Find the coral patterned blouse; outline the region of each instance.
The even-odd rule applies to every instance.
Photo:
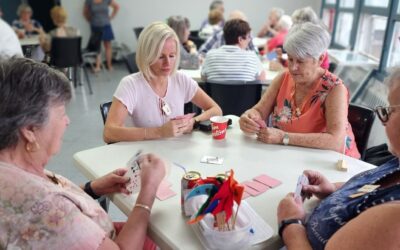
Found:
[[[293,79],[288,71],[285,72],[282,83],[277,96],[275,105],[272,116],[272,125],[275,127],[287,132],[300,133],[321,133],[326,132],[326,124],[324,103],[331,90],[335,87],[343,83],[338,77],[326,70],[322,76],[314,86],[304,100],[301,107],[295,107],[294,93],[295,89],[295,84]],[[357,149],[354,137],[350,123],[347,120],[346,127],[346,143],[345,154],[355,158],[360,158],[360,154]]]
[[[112,221],[98,203],[89,196],[79,187],[63,177],[56,175],[59,185],[4,162],[0,162],[0,249],[97,249],[106,237],[114,238],[115,232]],[[52,177],[54,173],[47,172]]]

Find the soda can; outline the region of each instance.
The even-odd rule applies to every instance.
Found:
[[[188,211],[193,209],[188,209],[185,205],[185,199],[188,194],[197,184],[197,182],[201,180],[201,175],[199,172],[193,171],[187,171],[183,176],[181,180],[181,209],[183,214],[187,216],[191,216],[193,213],[193,211]]]

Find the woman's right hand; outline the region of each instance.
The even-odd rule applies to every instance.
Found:
[[[260,130],[260,125],[256,122],[257,120],[261,121],[262,119],[260,115],[257,110],[252,109],[250,109],[241,115],[239,122],[240,128],[240,129],[245,132],[248,133],[258,133]]]
[[[189,129],[188,127],[191,125],[189,120],[187,119],[177,119],[175,120],[171,120],[166,123],[160,128],[161,130],[161,134],[163,138],[174,137],[180,136],[181,135]]]
[[[320,173],[316,171],[308,170],[306,170],[302,173],[307,177],[309,181],[309,185],[304,185],[302,189],[303,192],[309,197],[313,195],[320,199],[323,199],[328,196],[332,193],[336,191],[336,186],[332,183],[328,181],[326,177],[325,177]]]

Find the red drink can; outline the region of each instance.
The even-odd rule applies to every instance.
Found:
[[[199,172],[193,171],[187,171],[183,176],[181,180],[181,209],[183,214],[187,216],[191,216],[192,212],[187,210],[190,210],[185,207],[185,199],[188,194],[197,184],[201,179],[201,175]]]

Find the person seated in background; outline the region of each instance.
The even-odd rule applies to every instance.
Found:
[[[277,33],[275,36],[268,40],[265,47],[266,47],[267,52],[271,52],[272,51],[280,46],[282,46],[285,40],[285,38],[288,33],[288,32],[292,25],[292,21],[291,17],[287,15],[283,15],[279,20],[276,26]]]
[[[56,28],[50,31],[48,35],[42,31],[39,37],[40,44],[44,51],[46,52],[50,52],[51,48],[51,41],[53,37],[75,37],[80,35],[80,32],[76,28],[69,26],[66,25],[67,17],[68,15],[66,11],[63,7],[59,6],[56,6],[51,9],[50,14],[51,17],[54,24],[55,24]]]
[[[331,183],[319,172],[309,170],[303,171],[309,180],[309,185],[304,185],[302,189],[306,197],[315,196],[321,200],[312,213],[306,222],[302,199],[294,199],[293,193],[288,194],[280,203],[278,207],[278,220],[281,224],[279,232],[288,250],[299,249],[399,249],[398,235],[400,234],[400,223],[398,219],[400,215],[400,174],[399,170],[400,140],[400,68],[396,68],[387,80],[389,84],[389,107],[378,107],[376,111],[385,128],[390,145],[391,152],[397,157],[380,166],[358,174],[345,183]],[[372,188],[362,193],[359,189],[368,185],[377,185],[376,189]]]
[[[0,45],[1,43],[0,50],[0,58],[9,58],[14,56],[18,56],[22,57],[23,55],[22,49],[17,36],[16,34],[9,24],[5,22],[1,17],[0,19]]]
[[[204,40],[206,40],[210,37],[212,36],[219,31],[222,30],[223,27],[220,26],[220,22],[224,19],[223,14],[220,10],[216,9],[215,9],[209,12],[208,22],[209,21],[199,32],[199,37]]]
[[[223,33],[223,29],[212,36],[200,47],[199,52],[204,58],[208,52],[209,51],[220,47],[225,44],[224,34]],[[239,19],[246,21],[246,17],[243,12],[239,11],[240,10],[235,10],[230,13],[228,20]],[[251,50],[257,53],[258,53],[258,50],[254,45],[252,41],[250,41],[248,45],[247,50]]]
[[[12,26],[15,31],[17,34],[18,38],[22,39],[26,36],[36,35],[41,34],[39,33],[43,31],[42,25],[37,21],[33,19],[31,19],[33,13],[32,8],[27,4],[24,3],[20,4],[17,10],[17,15],[20,19],[12,21]]]
[[[201,75],[204,80],[213,82],[230,81],[244,81],[265,80],[265,72],[261,63],[257,55],[252,51],[247,51],[246,49],[250,40],[250,32],[251,30],[249,25],[246,21],[238,19],[234,19],[227,22],[226,23],[223,30],[225,42],[226,44],[219,48],[209,52],[206,57],[202,69]]]
[[[333,150],[360,159],[360,154],[357,149],[351,126],[347,119],[349,102],[349,93],[342,80],[328,71],[320,67],[322,60],[330,42],[330,34],[319,25],[308,23],[294,25],[288,33],[283,47],[288,52],[288,69],[281,73],[274,79],[261,99],[254,107],[246,111],[240,118],[240,128],[246,133],[257,133],[257,139],[265,143],[290,145]],[[271,117],[273,127],[264,127],[261,122],[266,120]]]
[[[277,26],[278,22],[280,19],[284,14],[284,10],[280,8],[272,8],[268,15],[268,19],[267,20],[263,25],[259,32],[258,32],[257,36],[261,38],[262,37],[273,37],[278,33]]]
[[[293,25],[302,23],[307,22],[309,22],[320,25],[323,27],[325,26],[311,7],[304,7],[306,8],[301,8],[294,11],[291,17],[292,17]],[[277,71],[281,70],[285,67],[287,67],[287,59],[282,57],[283,53],[281,48],[280,48],[275,49],[275,50],[277,54],[277,60],[275,61],[271,61],[269,66],[271,70],[273,70]],[[328,69],[329,67],[329,58],[327,50],[324,54],[324,58],[320,66],[324,69]]]
[[[223,16],[225,10],[224,7],[224,2],[221,0],[213,0],[209,7],[209,13],[210,13],[215,10],[216,10],[223,14],[221,15]],[[209,16],[207,18],[203,20],[199,29],[200,30],[201,30],[209,24],[210,24],[209,19],[210,21]],[[224,25],[224,20],[222,16],[222,20],[220,20],[218,24],[220,28],[221,29],[222,29]]]
[[[111,107],[106,121],[103,135],[104,141],[108,143],[122,141],[134,141],[156,139],[180,136],[184,133],[191,133],[194,123],[206,120],[213,116],[222,114],[220,107],[200,88],[196,82],[186,75],[177,71],[180,59],[180,42],[176,34],[167,24],[160,22],[154,22],[143,30],[138,41],[136,57],[139,72],[127,76],[122,79],[114,95]],[[192,102],[203,110],[201,114],[193,118],[185,119],[176,119],[184,114],[184,103]]]
[[[65,131],[70,122],[66,112],[66,106],[72,95],[69,80],[60,72],[44,64],[25,58],[12,58],[0,63],[0,99],[2,103],[0,107],[0,209],[1,213],[0,224],[0,246],[4,249],[47,249],[52,246],[58,249],[124,249],[133,248],[144,249],[156,245],[149,240],[146,241],[146,232],[157,189],[166,172],[164,162],[154,155],[144,155],[139,158],[141,169],[141,188],[136,200],[136,204],[124,224],[114,224],[109,216],[94,199],[102,195],[117,193],[129,194],[125,184],[130,180],[125,175],[127,168],[116,169],[112,172],[80,187],[64,177],[47,170],[46,166],[52,156],[59,152]]]
[[[200,61],[196,46],[193,42],[189,40],[190,30],[190,23],[188,18],[180,16],[170,16],[167,21],[168,25],[174,30],[178,37],[180,46],[180,58],[179,69],[198,69],[200,65]]]

